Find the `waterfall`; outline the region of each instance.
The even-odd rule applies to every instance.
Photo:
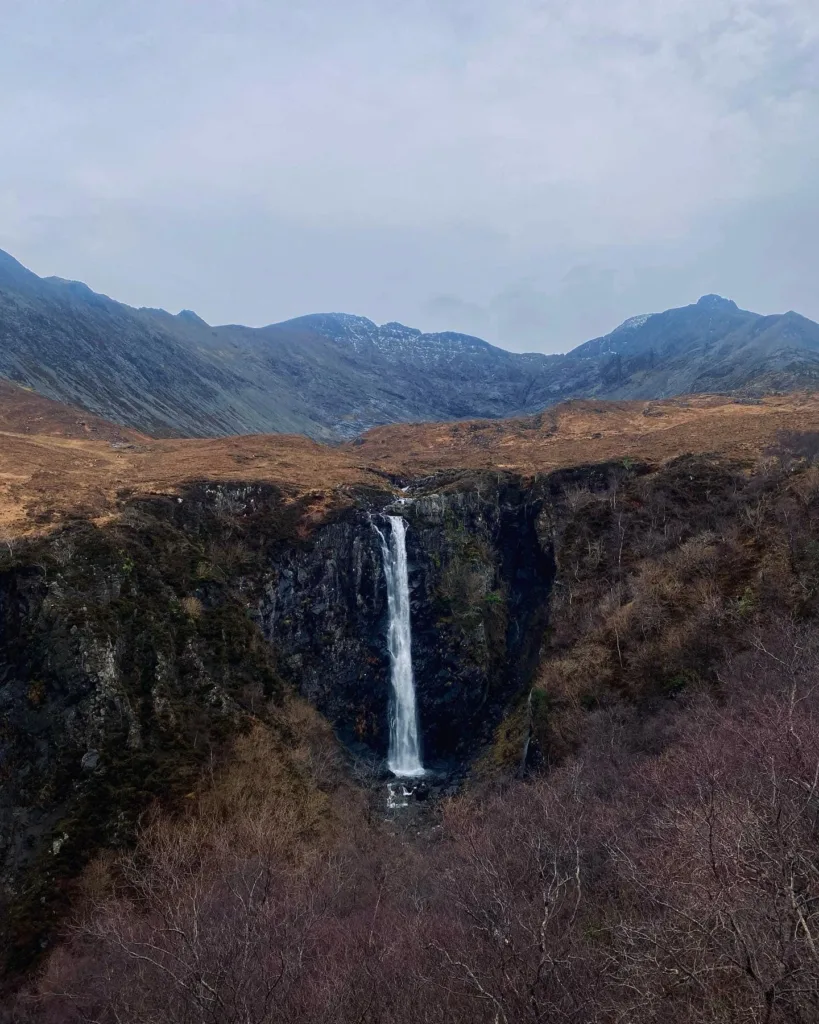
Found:
[[[389,715],[390,729],[388,767],[397,777],[418,777],[425,774],[420,755],[419,731],[411,648],[410,604],[406,544],[406,523],[401,516],[388,516],[390,527],[389,539],[376,527],[381,541],[384,569],[387,586],[389,619],[388,644],[390,660],[392,696]]]

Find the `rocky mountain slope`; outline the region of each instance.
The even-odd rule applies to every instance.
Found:
[[[797,387],[814,386],[819,377],[819,325],[793,312],[768,317],[739,309],[734,302],[713,294],[701,298],[695,305],[630,319],[610,334],[577,347],[570,356],[601,360],[606,398],[652,398],[683,394],[746,391],[790,390]]]
[[[457,333],[427,334],[394,322],[379,326],[366,318],[344,314],[316,314],[257,329],[233,325],[211,327],[190,310],[173,315],[161,310],[135,309],[93,292],[83,284],[33,275],[7,254],[0,252],[0,377],[23,384],[48,397],[76,405],[117,422],[158,435],[205,436],[278,432],[303,433],[318,439],[352,438],[373,426],[401,422],[505,417],[536,412],[573,397],[658,398],[693,392],[737,392],[749,394],[814,386],[819,376],[819,326],[794,313],[765,317],[739,309],[728,300],[708,295],[692,306],[630,320],[606,337],[589,342],[566,355],[517,354]]]
[[[85,410],[46,398],[27,388],[0,380],[0,431],[4,434],[39,435],[69,439],[107,441],[113,444],[126,444],[144,442],[150,439],[137,432],[90,414]]]

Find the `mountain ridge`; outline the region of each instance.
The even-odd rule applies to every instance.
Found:
[[[564,354],[514,353],[473,336],[449,331],[429,333],[392,321],[379,325],[366,317],[345,313],[314,313],[257,328],[233,324],[213,326],[189,308],[175,314],[159,309],[129,307],[82,284],[57,277],[41,278],[0,250],[0,377],[132,428],[159,436],[218,436],[255,433],[302,433],[324,442],[351,439],[373,427],[394,423],[526,416],[571,398],[656,399],[689,393],[724,393],[751,395],[816,387],[819,377],[819,325],[792,311],[767,317],[741,309],[732,300],[709,294],[689,306],[629,318],[608,334],[589,341]]]

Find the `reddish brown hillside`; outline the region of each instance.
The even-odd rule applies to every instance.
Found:
[[[0,379],[0,433],[32,434],[123,442],[146,440],[144,436],[130,428],[111,423],[84,410],[46,398],[24,387]]]
[[[819,430],[819,398],[811,395],[772,397],[753,405],[715,396],[652,402],[571,402],[526,419],[389,426],[372,430],[357,441],[338,447],[324,446],[301,436],[259,435],[209,439],[152,439],[8,385],[0,385],[0,532],[5,534],[44,530],[70,516],[106,517],[116,513],[120,493],[170,492],[193,479],[265,481],[280,484],[295,493],[317,492],[316,515],[323,506],[321,496],[346,485],[384,485],[383,473],[413,477],[451,468],[502,469],[529,474],[571,465],[629,457],[658,463],[685,452],[711,452],[751,460],[774,441],[779,430]]]
[[[567,466],[627,457],[657,462],[688,452],[711,452],[738,458],[752,458],[773,441],[779,430],[819,430],[819,397],[812,394],[793,394],[752,401],[715,396],[697,396],[659,401],[571,401],[528,418],[444,423],[393,425],[375,428],[347,446],[366,465],[411,476],[431,473],[442,468],[504,469],[529,474]]]
[[[349,454],[299,436],[276,435],[213,439],[155,440],[127,443],[8,433],[0,435],[0,533],[38,532],[71,516],[98,518],[116,513],[120,493],[170,493],[186,482],[197,479],[262,481],[276,483],[296,493],[316,492],[318,497],[346,484],[382,484],[384,480],[357,465]]]

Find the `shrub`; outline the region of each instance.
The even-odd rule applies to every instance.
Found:
[[[185,596],[180,602],[181,607],[187,616],[192,619],[198,619],[201,617],[203,610],[202,602],[195,596]]]

